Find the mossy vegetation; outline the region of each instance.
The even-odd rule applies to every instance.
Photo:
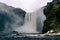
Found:
[[[46,20],[44,23],[44,26],[42,32],[45,33],[53,29],[55,33],[56,32],[59,32],[60,30],[60,0],[53,0],[52,2],[48,3],[45,9],[44,8],[44,13],[47,19]]]

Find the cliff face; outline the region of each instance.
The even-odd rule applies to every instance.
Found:
[[[21,25],[19,26],[23,25],[24,21],[23,22],[25,15],[26,12],[21,9],[12,7],[7,5],[3,3],[0,3],[0,33],[5,32],[3,33],[7,33],[8,31],[8,33],[14,30],[12,29],[13,27],[13,25],[11,24],[18,22],[19,21],[18,25]],[[17,21],[16,22],[16,20],[17,20]],[[14,25],[14,27],[15,27],[15,26]]]
[[[44,23],[44,26],[42,32],[45,33],[51,30],[54,30],[54,32],[59,32],[60,30],[60,0],[53,0],[53,2],[48,3],[45,9],[44,10],[44,14],[45,14],[47,19],[46,20]]]

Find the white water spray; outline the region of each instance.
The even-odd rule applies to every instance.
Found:
[[[20,8],[26,11],[27,12],[29,13],[26,13],[25,18],[25,24],[22,26],[18,25],[19,22],[22,21],[22,18],[21,18],[17,15],[14,14],[15,19],[15,23],[12,24],[13,30],[14,30],[20,33],[36,33],[37,32],[36,29],[37,28],[36,23],[36,21],[38,14],[37,17],[35,13],[31,13],[34,12],[47,4],[47,2],[53,1],[51,0],[47,1],[49,0],[33,0],[35,1],[29,0],[25,0],[27,1],[21,0],[8,0],[10,1],[4,0],[0,0],[0,2],[6,3],[8,5],[18,8]],[[43,19],[41,16],[45,15],[43,14],[44,15],[39,15],[40,17],[40,20],[43,21],[42,19]],[[31,3],[32,1],[32,5]],[[40,29],[41,27],[42,27],[41,25]],[[40,11],[40,13],[41,13],[41,12]],[[43,24],[43,23],[42,22],[42,24]],[[40,30],[40,31],[41,31],[42,30]]]
[[[20,33],[37,33],[37,32],[36,28],[37,30],[36,22],[36,16],[37,18],[36,13],[26,13],[25,18],[25,24],[24,25],[20,27],[16,27],[15,30],[15,31],[19,32]],[[18,31],[18,30],[19,30],[20,31]]]
[[[30,33],[36,33],[37,32],[36,28],[37,30],[36,24],[36,20],[37,16],[36,13],[26,13],[25,20],[25,24],[29,25],[26,27],[29,29],[26,29],[32,32]]]

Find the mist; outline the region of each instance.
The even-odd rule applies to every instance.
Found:
[[[6,0],[3,1],[0,1],[0,2],[3,2],[3,3],[0,3],[0,17],[1,17],[1,20],[0,21],[1,21],[0,26],[1,28],[0,28],[0,31],[1,33],[10,33],[14,31],[18,32],[18,33],[42,33],[42,29],[43,29],[44,22],[46,19],[45,15],[44,15],[43,10],[44,10],[44,7],[47,4],[47,2],[50,2],[50,1],[47,1],[45,0],[46,2],[42,1],[41,0],[37,1],[37,0],[34,0],[32,1],[32,4],[30,4],[31,3],[31,1],[29,2],[29,1],[23,1],[21,0],[20,2],[21,2],[21,5],[19,5],[20,3],[17,1],[17,2],[16,1],[14,2],[14,0],[10,3],[11,0],[10,1],[6,1]],[[31,18],[27,18],[33,21],[29,21],[27,22],[25,21],[25,19],[27,17],[30,16]],[[26,14],[35,14],[32,16],[32,15],[28,15],[26,16]],[[25,4],[23,2],[28,2]],[[14,4],[16,2],[16,4]],[[37,3],[35,4],[35,3]],[[39,6],[37,7],[37,6]],[[2,25],[4,25],[2,26]],[[6,2],[5,1],[6,1]],[[9,2],[9,3],[8,3]],[[13,3],[14,2],[14,3]],[[17,2],[18,2],[18,3]],[[41,5],[40,5],[41,4]],[[36,16],[35,15],[36,15]],[[2,20],[2,21],[1,20]],[[35,23],[36,22],[36,23]]]
[[[15,31],[14,28],[16,27],[20,27],[24,24],[24,20],[25,14],[26,12],[21,9],[12,7],[10,6],[5,5],[7,4],[1,3],[0,4],[0,33],[9,33]]]
[[[0,2],[4,3],[10,6],[12,6],[16,8],[20,8],[27,12],[33,12],[41,8],[42,7],[47,5],[47,3],[53,1],[51,0],[8,0],[10,1],[4,0],[0,0]]]

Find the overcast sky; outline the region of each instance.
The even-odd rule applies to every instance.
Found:
[[[39,9],[40,8],[46,5],[48,3],[46,2],[51,2],[53,0],[0,0],[0,2],[1,2],[14,7],[23,9],[24,10],[27,12],[32,12]]]

